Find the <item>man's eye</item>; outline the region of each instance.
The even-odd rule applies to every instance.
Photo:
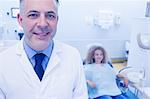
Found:
[[[51,14],[47,14],[46,17],[51,20],[52,20],[56,19],[56,15]]]
[[[34,19],[38,17],[38,14],[29,14],[28,17],[32,19]]]

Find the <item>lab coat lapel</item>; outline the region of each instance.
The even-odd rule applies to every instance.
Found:
[[[33,68],[31,63],[30,62],[23,48],[23,41],[21,41],[17,46],[16,52],[19,57],[20,57],[19,60],[23,71],[25,75],[24,77],[28,83],[29,85],[34,86],[35,86],[35,87],[40,85],[40,81],[37,76]]]
[[[53,82],[49,80],[53,78],[50,77],[52,70],[56,69],[54,68],[59,68],[57,67],[61,65],[59,65],[60,61],[60,56],[59,56],[61,53],[61,49],[60,45],[59,45],[55,42],[54,41],[54,46],[52,54],[47,67],[43,77],[42,84],[42,88],[41,86],[42,89],[40,90],[44,91],[48,86],[49,85],[53,85],[49,83],[53,83]]]
[[[60,58],[59,54],[61,53],[61,46],[58,45],[56,41],[54,41],[54,46],[52,54],[50,59],[48,65],[44,74],[44,78],[47,77],[50,72],[57,66],[58,66],[58,65],[60,62]]]
[[[42,89],[40,90],[44,91],[48,86],[48,85],[53,85],[49,83],[53,83],[53,82],[49,80],[53,78],[49,77],[51,76],[52,69],[53,71],[56,67],[57,69],[59,65],[58,65],[60,61],[60,60],[57,54],[54,54],[51,58],[49,62],[46,70],[43,77],[42,82],[42,88],[41,86]],[[53,86],[51,86],[51,87],[52,87]]]

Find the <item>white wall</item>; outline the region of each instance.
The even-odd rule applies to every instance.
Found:
[[[141,0],[143,1],[136,0],[138,1],[133,0],[129,1],[130,0],[124,1],[114,0],[110,0],[104,1],[106,0],[83,1],[85,0],[77,1],[71,1],[65,0],[60,3],[59,14],[60,15],[58,29],[58,34],[57,32],[56,38],[69,43],[77,47],[81,52],[82,56],[85,56],[85,50],[87,43],[94,42],[96,42],[103,43],[105,47],[109,51],[110,55],[110,57],[124,57],[125,55],[125,49],[124,45],[125,41],[130,39],[131,29],[132,22],[131,24],[132,17],[143,17],[145,14],[146,5],[146,1]],[[120,21],[121,24],[119,26],[115,26],[111,28],[108,30],[104,30],[96,26],[86,24],[85,19],[86,15],[87,16],[95,17],[98,13],[99,8],[101,10],[105,10],[112,11],[115,13],[120,13],[121,20]]]
[[[66,38],[70,38],[89,39],[112,39],[117,39],[128,40],[130,35],[131,30],[130,25],[131,27],[131,18],[134,17],[140,17],[144,16],[145,10],[145,2],[143,1],[97,1],[93,2],[89,1],[65,1],[60,4],[59,12],[60,10],[60,16],[58,32],[57,38],[61,39],[65,37]],[[97,15],[99,9],[104,10],[109,10],[114,12],[115,13],[120,13],[121,17],[121,25],[110,29],[111,30],[103,30],[95,26],[90,26],[85,23],[85,17],[88,16],[93,16],[93,17]],[[64,35],[64,33],[66,34],[68,35]]]
[[[5,35],[3,37],[3,39],[9,39],[10,40],[17,39],[17,35],[16,37],[17,33],[14,31],[18,29],[18,24],[16,20],[16,18],[12,18],[11,13],[11,8],[18,7],[19,7],[18,2],[20,0],[0,0],[0,15],[2,15],[2,19],[0,16],[0,20],[2,20],[0,24],[3,25],[5,30],[3,31],[7,34],[6,35],[1,33],[1,35]],[[9,15],[6,14],[9,13]],[[2,39],[1,37],[0,39]]]

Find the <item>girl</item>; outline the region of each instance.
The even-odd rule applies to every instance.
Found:
[[[116,81],[116,76],[117,76],[115,72],[112,67],[108,64],[108,61],[107,54],[104,48],[100,46],[92,46],[89,50],[87,54],[87,56],[85,60],[85,71],[87,82],[88,89],[89,93],[89,98],[92,99],[127,99],[122,95],[120,90],[117,86]]]

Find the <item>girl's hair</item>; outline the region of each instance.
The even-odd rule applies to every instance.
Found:
[[[86,59],[85,60],[85,64],[90,64],[95,63],[94,54],[96,50],[101,50],[103,54],[103,58],[101,62],[102,63],[107,63],[108,62],[107,59],[108,59],[106,51],[102,46],[94,45],[90,47],[87,53]]]

